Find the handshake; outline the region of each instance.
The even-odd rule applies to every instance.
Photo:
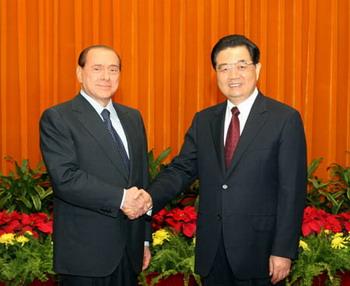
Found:
[[[124,201],[122,205],[121,209],[124,213],[129,219],[135,219],[143,215],[151,209],[153,205],[151,196],[146,191],[142,189],[138,189],[137,187],[131,187],[133,188],[126,189],[125,192]]]

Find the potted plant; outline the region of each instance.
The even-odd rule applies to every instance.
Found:
[[[5,175],[0,172],[0,209],[5,209],[9,211],[13,211],[15,210],[26,213],[39,212],[41,211],[49,213],[52,207],[53,190],[46,171],[41,162],[34,170],[30,166],[28,160],[23,160],[21,166],[9,156],[5,159],[10,163],[14,165],[14,171],[9,172],[9,174]]]
[[[287,285],[298,285],[311,286],[317,277],[322,275],[322,280],[330,285],[341,285],[341,278],[342,274],[350,270],[350,212],[342,213],[337,215],[328,213],[325,211],[309,206],[304,211],[302,230],[302,235],[299,245],[300,252],[297,260],[293,262],[292,272],[288,278]]]
[[[52,232],[52,221],[50,216],[44,213],[27,214],[23,213],[2,211],[0,215],[0,280],[4,285],[13,286],[28,285],[36,279],[42,281],[48,280],[49,276],[54,274],[52,267],[52,259],[53,255],[51,234]]]
[[[140,275],[140,281],[141,285],[186,285],[201,285],[200,276],[194,273],[194,255],[195,237],[197,213],[193,206],[187,206],[183,208],[176,207],[169,210],[165,209],[162,210],[154,216],[153,223],[154,233],[153,231],[152,254],[152,258],[151,263],[148,269]],[[170,278],[173,282],[168,282]]]

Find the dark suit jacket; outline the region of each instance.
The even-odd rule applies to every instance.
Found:
[[[123,189],[135,186],[146,189],[148,181],[147,144],[143,122],[139,111],[118,104],[114,105],[126,134],[130,157],[130,176],[124,167],[122,160],[101,118],[89,103],[79,94],[72,100],[48,109],[43,113],[40,123],[40,142],[43,157],[53,184],[54,194],[54,267],[55,271],[62,274],[69,274],[83,276],[105,276],[111,274],[117,266],[126,248],[135,272],[140,272],[142,265],[145,236],[145,222],[143,217],[130,222],[120,210]]]
[[[211,268],[222,231],[226,252],[233,272],[238,278],[248,279],[268,276],[268,257],[272,255],[292,258],[296,258],[306,189],[306,147],[303,126],[299,113],[290,107],[259,94],[254,103],[241,136],[230,167],[226,170],[224,160],[224,146],[223,137],[226,102],[206,109],[196,114],[186,136],[180,153],[150,187],[155,213],[197,177],[200,181],[200,189],[196,246],[196,271],[203,276],[207,275]]]

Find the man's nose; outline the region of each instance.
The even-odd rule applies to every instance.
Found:
[[[231,78],[236,78],[240,76],[240,74],[236,66],[232,66],[228,71],[228,77]]]
[[[101,79],[105,80],[109,80],[110,79],[110,75],[108,70],[107,69],[103,69],[103,71],[101,73]]]

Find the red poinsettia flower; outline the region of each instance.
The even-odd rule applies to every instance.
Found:
[[[175,209],[170,210],[168,214],[167,215],[168,219],[170,217],[176,221],[182,221],[184,219],[184,215],[183,210],[182,210],[178,208],[173,208]]]
[[[13,220],[11,221],[7,224],[7,225],[3,227],[3,229],[5,232],[6,233],[10,233],[17,232],[19,229],[20,231],[21,225],[18,220]]]
[[[302,229],[302,235],[307,236],[314,233],[317,234],[324,230],[329,230],[335,233],[341,232],[345,230],[349,231],[350,227],[350,213],[344,213],[337,215],[328,213],[323,210],[320,210],[309,206],[305,208],[304,213]]]
[[[169,211],[165,216],[165,223],[179,233],[182,232],[185,236],[189,237],[193,237],[195,234],[196,228],[196,224],[197,216],[195,208],[192,206],[188,206],[183,209],[177,208],[175,208]]]
[[[344,212],[346,213],[342,213],[338,215],[345,219],[348,220],[350,220],[350,212]]]
[[[195,208],[192,206],[188,206],[184,208],[184,212],[186,215],[186,219],[187,217],[188,221],[193,221],[197,220],[197,214]]]
[[[165,218],[167,219],[165,220],[167,224],[177,232],[181,232],[182,227],[182,223],[180,221],[176,220],[171,217],[167,217],[169,218]]]
[[[302,232],[303,236],[307,236],[313,233],[318,233],[320,232],[322,228],[320,223],[317,221],[309,220],[311,221],[304,221],[302,227]]]
[[[350,221],[346,222],[344,222],[344,226],[346,230],[346,231],[350,232]]]
[[[39,230],[44,233],[48,234],[52,234],[53,227],[52,226],[52,221],[47,221],[49,222],[41,222],[36,225]]]
[[[32,224],[33,221],[31,216],[27,214],[23,213],[21,219],[21,223],[24,225],[28,225]]]
[[[196,223],[190,223],[188,224],[184,224],[183,227],[183,234],[188,237],[191,238],[195,235],[196,231]]]
[[[52,221],[51,217],[44,213],[37,213],[31,214],[19,213],[15,211],[10,213],[6,211],[2,211],[0,214],[0,234],[7,233],[25,233],[26,231],[30,231],[34,237],[39,237],[39,233],[52,234]]]
[[[163,227],[163,225],[165,221],[165,216],[167,215],[168,211],[165,209],[163,209],[157,213],[153,215],[152,220],[152,227],[155,231]]]
[[[324,217],[324,229],[330,230],[331,231],[335,233],[340,232],[341,232],[343,228],[340,222],[336,216],[332,215],[326,215],[328,216]]]

